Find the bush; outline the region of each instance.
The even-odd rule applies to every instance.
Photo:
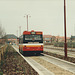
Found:
[[[57,42],[59,43],[54,43],[54,46],[57,47],[64,47],[64,42]],[[68,42],[67,45],[67,47],[71,48],[75,48],[75,42]]]
[[[4,57],[6,60],[8,51],[9,45],[6,49],[6,52],[4,53]]]
[[[53,43],[44,43],[44,45],[53,45]]]
[[[54,43],[54,46],[59,47],[63,47],[64,45],[64,43],[62,42],[57,42],[59,43]]]
[[[70,42],[67,44],[69,48],[75,48],[75,42]]]

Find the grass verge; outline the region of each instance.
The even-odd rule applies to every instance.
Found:
[[[5,54],[4,52],[4,57],[2,58],[1,67],[1,72],[0,70],[1,74],[0,75],[2,75],[2,73],[6,75],[38,75],[38,73],[25,61],[12,47],[12,46],[9,45],[7,48]]]

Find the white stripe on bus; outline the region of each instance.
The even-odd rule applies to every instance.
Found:
[[[44,45],[42,44],[18,44],[21,45]]]

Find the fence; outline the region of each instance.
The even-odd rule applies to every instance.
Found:
[[[3,45],[5,46],[1,46],[0,49],[0,62],[2,57],[3,56],[5,51],[6,51],[7,45]]]

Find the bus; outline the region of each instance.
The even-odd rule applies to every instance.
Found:
[[[25,31],[24,30],[23,35],[22,34],[19,38],[19,52],[24,55],[29,54],[36,54],[40,55],[38,54],[43,53],[43,32],[39,31],[37,31],[31,30],[33,31]]]

